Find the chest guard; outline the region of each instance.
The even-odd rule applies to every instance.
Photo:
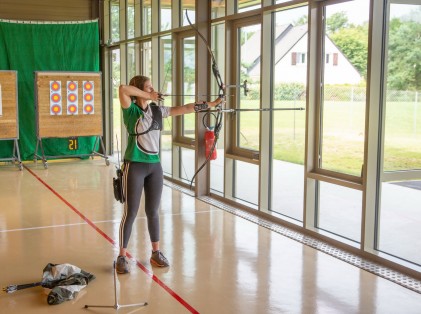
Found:
[[[152,112],[152,122],[150,126],[146,131],[139,133],[132,133],[128,135],[132,136],[136,136],[143,135],[153,130],[162,130],[163,128],[163,123],[162,112],[159,107],[159,106],[154,103],[150,103],[149,106]]]

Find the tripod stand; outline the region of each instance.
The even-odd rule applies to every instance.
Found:
[[[135,304],[121,305],[118,303],[118,299],[116,287],[116,281],[117,276],[116,269],[116,264],[115,260],[113,264],[114,280],[114,292],[115,304],[113,305],[85,305],[85,308],[93,307],[100,308],[113,308],[117,310],[120,308],[127,307],[141,306],[145,306],[149,304],[147,302]]]

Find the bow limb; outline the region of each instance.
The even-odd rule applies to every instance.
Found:
[[[219,90],[219,96],[221,97],[225,97],[225,84],[224,84],[217,65],[216,59],[208,41],[206,39],[192,23],[188,15],[186,9],[186,17],[189,24],[195,31],[201,39],[202,39],[206,46],[212,61],[212,70],[213,76],[214,76],[218,86]]]
[[[207,40],[191,22],[188,15],[186,9],[186,17],[189,24],[195,31],[205,44],[207,48],[212,61],[212,72],[217,84],[219,89],[218,93],[219,97],[223,99],[222,103],[226,102],[225,101],[225,85],[220,74],[216,60],[216,59]],[[194,180],[198,174],[206,165],[210,160],[213,153],[216,148],[217,142],[219,138],[219,133],[222,127],[222,113],[220,109],[222,108],[221,103],[216,107],[218,112],[216,119],[214,131],[215,135],[215,139],[212,147],[206,159],[203,163],[198,169],[195,173],[191,180],[190,185],[190,190]]]

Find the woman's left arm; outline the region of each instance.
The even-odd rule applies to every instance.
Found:
[[[196,103],[190,103],[182,106],[171,107],[171,109],[169,113],[170,116],[175,116],[187,114],[192,113],[196,111],[195,108]],[[218,98],[215,100],[210,102],[206,102],[209,108],[215,107],[216,106],[222,102],[222,98]]]

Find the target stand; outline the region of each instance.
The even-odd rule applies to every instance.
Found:
[[[20,154],[18,143],[18,139],[16,138],[12,139],[9,139],[14,141],[13,152],[12,157],[8,158],[1,158],[0,161],[12,161],[15,165],[17,162],[19,170],[23,170],[23,167],[21,159]],[[2,141],[5,139],[1,139]]]
[[[51,159],[74,158],[85,157],[89,157],[93,158],[95,156],[99,156],[105,159],[105,163],[108,167],[110,163],[107,155],[96,152],[96,148],[98,144],[99,143],[103,152],[105,152],[105,146],[103,142],[103,140],[101,136],[96,136],[96,139],[93,148],[92,152],[89,154],[62,155],[45,155],[45,154],[42,142],[42,138],[38,137],[37,138],[37,142],[35,151],[34,156],[34,162],[37,162],[38,160],[42,160],[45,169],[47,169],[48,167],[47,159]],[[41,155],[38,154],[38,148],[40,151]],[[73,140],[70,136],[69,141]]]
[[[36,148],[34,154],[34,163],[40,158],[47,169],[47,159],[56,158],[90,157],[99,156],[103,158],[108,167],[109,163],[102,136],[103,132],[102,105],[102,80],[100,72],[61,72],[39,71],[35,73],[35,95],[36,117],[36,135],[37,139]],[[68,146],[69,150],[73,150],[72,154],[67,155],[45,156],[42,140],[47,138],[66,138],[70,141]],[[95,143],[91,153],[74,154],[78,147],[78,137],[92,137],[96,137]],[[102,150],[102,154],[95,151],[99,143]],[[37,153],[40,148],[40,154]]]
[[[17,71],[11,70],[2,70],[0,73],[0,141],[13,141],[13,152],[11,158],[0,158],[0,161],[11,161],[15,164],[17,163],[20,170],[24,169],[23,168],[18,145],[19,133],[18,106]]]
[[[114,305],[85,305],[84,309],[85,308],[113,308],[117,310],[120,308],[126,308],[130,307],[145,306],[149,304],[146,302],[139,303],[135,304],[121,305],[118,303],[117,288],[117,276],[116,267],[116,263],[114,260],[113,267],[114,279],[113,277],[114,285],[114,301],[115,301]]]

